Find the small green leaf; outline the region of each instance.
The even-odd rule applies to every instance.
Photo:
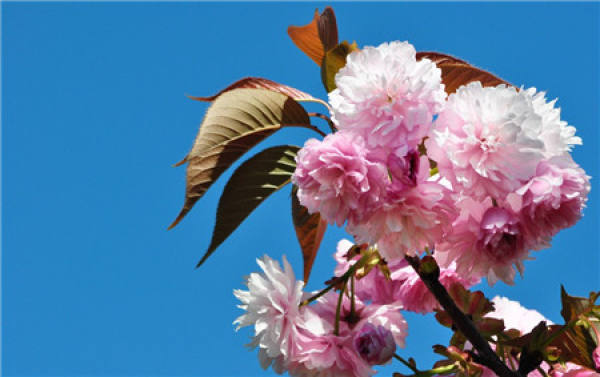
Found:
[[[321,78],[325,88],[329,92],[333,91],[336,87],[335,80],[335,76],[339,70],[345,66],[347,56],[352,52],[359,49],[355,41],[351,44],[344,40],[343,42],[325,53],[321,66]]]
[[[169,229],[173,228],[190,211],[193,206],[228,167],[255,145],[279,129],[286,126],[306,126],[310,124],[309,116],[302,106],[288,95],[263,89],[245,88],[239,88],[225,92],[217,97],[207,112],[191,151],[184,161],[188,162],[185,201],[183,207],[174,222],[170,225]]]
[[[198,268],[215,250],[242,222],[250,213],[272,193],[289,183],[296,166],[295,157],[299,147],[287,145],[273,147],[266,149],[244,162],[233,174],[225,187],[220,199],[217,211],[216,222],[210,245],[197,266]]]

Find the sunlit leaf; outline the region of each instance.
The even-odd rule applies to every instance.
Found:
[[[207,112],[191,151],[186,159],[188,163],[185,201],[182,210],[169,228],[173,227],[190,211],[193,206],[226,169],[241,156],[255,145],[279,129],[285,126],[305,126],[309,124],[308,114],[300,104],[288,96],[283,94],[263,89],[240,88],[229,91],[217,97]]]
[[[288,34],[296,46],[313,60],[317,65],[321,66],[322,61],[326,52],[335,47],[338,43],[338,38],[337,25],[335,15],[331,7],[326,7],[320,16],[317,8],[315,12],[313,19],[309,24],[302,26],[288,26]]]
[[[321,78],[325,88],[329,92],[333,91],[336,87],[335,80],[335,76],[339,70],[345,66],[347,57],[352,51],[358,50],[358,45],[354,42],[351,44],[344,40],[343,42],[325,53],[321,67]]]
[[[486,298],[482,291],[478,291],[472,292],[466,289],[460,283],[455,283],[450,286],[448,290],[449,295],[452,297],[456,304],[465,314],[470,316],[474,319],[480,318],[487,313],[491,312],[494,308],[492,303]]]
[[[496,86],[500,84],[505,84],[510,85],[509,83],[497,77],[491,73],[483,70],[457,58],[445,54],[434,52],[417,52],[417,59],[427,58],[435,62],[442,72],[442,81],[445,85],[445,91],[449,94],[453,93],[461,86],[476,81],[480,81],[484,87],[489,86]]]
[[[588,298],[572,296],[568,294],[561,284],[561,301],[562,305],[561,314],[566,323],[579,317],[579,315],[589,310],[595,303]]]
[[[242,222],[255,208],[274,192],[289,183],[296,166],[295,157],[299,147],[286,145],[273,147],[264,150],[247,160],[235,171],[226,185],[220,199],[218,207],[215,226],[210,244],[205,254],[198,264],[199,267],[215,250]]]
[[[220,95],[233,89],[246,88],[264,89],[284,94],[298,101],[320,101],[309,94],[292,87],[272,81],[268,79],[255,77],[248,77],[237,81],[220,91],[214,95],[205,97],[195,96],[189,96],[190,99],[208,102],[213,101]]]
[[[302,251],[304,267],[304,273],[303,278],[305,283],[308,281],[312,267],[327,226],[327,222],[321,218],[319,213],[308,214],[308,209],[300,204],[296,194],[297,189],[294,185],[292,189],[292,214],[293,222],[298,240]]]

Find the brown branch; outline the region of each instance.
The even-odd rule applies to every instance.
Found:
[[[501,377],[524,377],[524,375],[517,371],[512,371],[507,365],[502,362],[498,356],[492,349],[489,344],[481,335],[473,323],[457,306],[444,287],[439,280],[440,269],[430,256],[425,264],[417,257],[406,256],[405,258],[417,273],[440,304],[452,319],[454,325],[471,343],[477,352],[475,361],[487,367]]]

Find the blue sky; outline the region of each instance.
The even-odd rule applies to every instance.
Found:
[[[287,25],[308,23],[316,6],[323,10],[325,3],[53,3],[3,3],[2,15],[2,368],[6,376],[188,376],[270,376],[273,372],[260,370],[255,353],[245,350],[251,331],[234,332],[231,322],[240,314],[231,290],[242,287],[242,276],[256,270],[255,258],[265,253],[278,258],[285,253],[299,273],[302,267],[289,214],[289,189],[283,189],[262,205],[199,271],[193,268],[209,243],[218,197],[228,174],[219,181],[175,230],[165,231],[183,203],[185,169],[170,167],[188,152],[207,105],[186,99],[185,94],[209,95],[244,76],[263,76],[325,98],[317,66],[293,46],[286,33]],[[581,295],[600,285],[598,188],[599,66],[599,3],[562,4],[558,3],[404,3],[334,3],[341,39],[356,40],[359,45],[373,45],[392,40],[409,40],[419,50],[434,50],[458,56],[519,86],[534,86],[559,99],[563,119],[576,127],[585,144],[575,149],[574,157],[592,177],[592,193],[582,222],[556,236],[552,248],[535,254],[537,260],[526,263],[525,277],[512,286],[482,287],[488,295],[507,295],[559,322],[559,285]],[[409,315],[408,347],[398,353],[415,358],[425,368],[435,360],[429,345],[446,342],[449,334],[434,324],[432,316]],[[334,246],[345,232],[332,228],[327,232],[308,288],[315,289],[332,274]],[[306,130],[284,130],[261,145],[301,144],[313,134]],[[383,375],[402,368],[394,363]]]

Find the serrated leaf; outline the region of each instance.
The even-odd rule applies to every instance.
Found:
[[[321,78],[324,86],[328,93],[336,89],[335,76],[338,71],[346,65],[346,57],[352,52],[359,49],[357,45],[354,41],[351,45],[346,41],[344,41],[325,53],[321,66]]]
[[[320,101],[309,94],[292,87],[282,84],[276,82],[268,79],[255,77],[246,77],[235,82],[219,92],[215,95],[203,97],[197,96],[189,96],[189,98],[194,100],[208,102],[214,101],[217,97],[226,92],[236,89],[244,88],[265,89],[287,95],[297,101]]]
[[[300,104],[287,95],[263,89],[238,88],[227,92],[217,97],[207,112],[204,119],[191,151],[186,159],[188,163],[185,201],[181,211],[169,228],[176,226],[208,189],[229,166],[255,145],[282,127],[291,126],[305,126],[310,123],[308,114]]]
[[[272,147],[264,150],[247,160],[235,171],[226,185],[219,201],[215,226],[210,244],[205,254],[196,267],[199,267],[215,250],[242,222],[255,208],[274,192],[289,183],[296,166],[295,157],[299,147],[287,145]]]
[[[594,304],[589,298],[578,297],[574,296],[570,296],[561,284],[561,301],[562,305],[561,314],[566,323],[579,317],[579,315],[583,313],[587,310],[591,308]]]
[[[493,305],[485,296],[482,291],[471,292],[458,283],[454,283],[449,287],[448,292],[455,302],[458,307],[467,315],[469,315],[475,320],[482,317],[493,310]]]
[[[303,257],[304,271],[303,279],[306,284],[309,278],[312,267],[327,226],[327,222],[322,219],[319,213],[310,214],[307,208],[301,205],[296,195],[297,187],[293,186],[291,195],[292,217],[296,235],[300,245]]]
[[[501,333],[504,329],[504,322],[502,319],[490,318],[485,318],[485,317],[475,321],[475,325],[481,334],[485,337],[487,337]]]
[[[417,60],[425,58],[432,60],[442,70],[442,81],[445,85],[445,91],[449,94],[453,93],[461,86],[476,81],[480,81],[484,87],[489,86],[496,86],[501,84],[511,85],[507,82],[499,78],[491,73],[476,67],[460,59],[445,54],[434,52],[417,52]]]
[[[316,64],[320,66],[326,52],[334,47],[338,44],[338,35],[336,19],[333,9],[327,6],[320,16],[317,8],[315,12],[313,19],[309,24],[302,26],[288,26],[288,34],[296,46],[313,60]]]

